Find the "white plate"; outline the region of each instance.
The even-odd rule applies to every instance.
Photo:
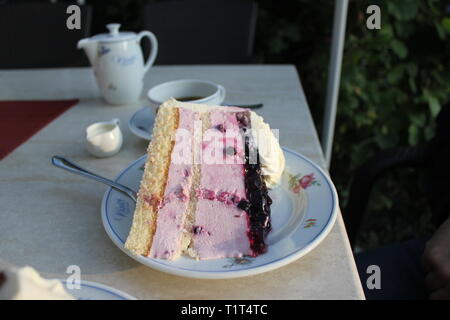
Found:
[[[151,140],[151,133],[153,129],[154,119],[154,114],[149,106],[145,106],[133,114],[129,120],[128,125],[131,131],[137,136],[147,140]]]
[[[119,290],[99,283],[87,281],[81,281],[79,289],[73,288],[74,289],[69,289],[66,284],[66,280],[60,280],[63,284],[66,291],[73,296],[76,300],[136,300],[136,298],[124,292]]]
[[[230,258],[198,261],[194,259],[183,256],[174,261],[170,261],[134,255],[123,247],[128,234],[132,221],[135,203],[126,196],[110,188],[105,193],[102,204],[102,220],[106,231],[114,243],[122,250],[130,256],[141,263],[157,270],[180,276],[196,278],[215,279],[233,278],[253,275],[276,269],[294,261],[309,252],[319,244],[331,230],[336,218],[338,206],[338,199],[336,191],[328,175],[310,160],[303,156],[287,148],[283,148],[286,159],[286,168],[280,185],[269,192],[273,202],[271,207],[272,229],[267,239],[268,247],[268,252],[255,258],[248,257],[239,259]],[[119,174],[116,181],[137,190],[142,176],[145,155],[131,164]]]

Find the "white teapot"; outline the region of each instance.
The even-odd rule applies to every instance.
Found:
[[[142,91],[144,75],[153,64],[158,51],[158,43],[154,34],[149,31],[143,31],[137,34],[133,32],[119,32],[120,24],[108,24],[109,33],[96,35],[90,38],[81,39],[77,46],[84,49],[93,68],[94,74],[101,92],[106,101],[112,104],[123,104],[132,103],[138,100]],[[151,44],[151,53],[145,65],[140,42],[143,37],[148,37]]]

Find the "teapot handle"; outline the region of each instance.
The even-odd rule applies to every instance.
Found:
[[[143,37],[147,37],[150,41],[151,45],[151,49],[150,54],[144,66],[144,71],[143,73],[144,75],[153,64],[156,58],[158,51],[158,42],[156,37],[152,32],[148,31],[143,31],[138,34],[138,43],[140,43]]]

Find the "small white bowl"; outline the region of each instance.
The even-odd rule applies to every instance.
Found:
[[[86,138],[85,142],[86,148],[93,156],[98,157],[108,157],[113,155],[120,151],[123,143],[123,137],[120,128],[118,119],[114,119],[106,122],[98,122],[90,125],[86,130]]]

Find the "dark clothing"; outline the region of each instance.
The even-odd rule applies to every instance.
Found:
[[[424,251],[426,241],[431,237],[427,236],[421,238],[412,240],[402,243],[398,243],[375,249],[371,251],[359,253],[355,255],[358,270],[367,300],[409,300],[428,299],[429,292],[424,283],[425,274],[421,267],[421,258]],[[366,284],[367,280],[372,274],[367,272],[367,267],[371,265],[376,265],[380,267],[381,279],[381,289],[368,289]]]
[[[450,196],[448,191],[448,187],[450,179],[450,130],[450,103],[447,103],[441,110],[436,120],[436,132],[434,137],[428,145],[430,152],[428,164],[429,169],[428,176],[427,188],[430,206],[436,225],[440,225],[449,217],[450,211]]]
[[[379,248],[372,251],[356,254],[355,258],[363,287],[368,300],[389,299],[428,299],[429,293],[424,283],[425,274],[421,268],[421,260],[425,245],[430,236],[427,236],[402,243],[398,243]],[[450,103],[447,103],[441,110],[436,120],[436,134],[426,146],[426,160],[425,167],[427,171],[426,196],[428,197],[434,222],[437,227],[448,218],[450,213],[450,196],[448,189],[450,178]],[[369,265],[376,265],[380,267],[381,277],[381,289],[368,289],[366,283],[371,274],[366,273]]]

